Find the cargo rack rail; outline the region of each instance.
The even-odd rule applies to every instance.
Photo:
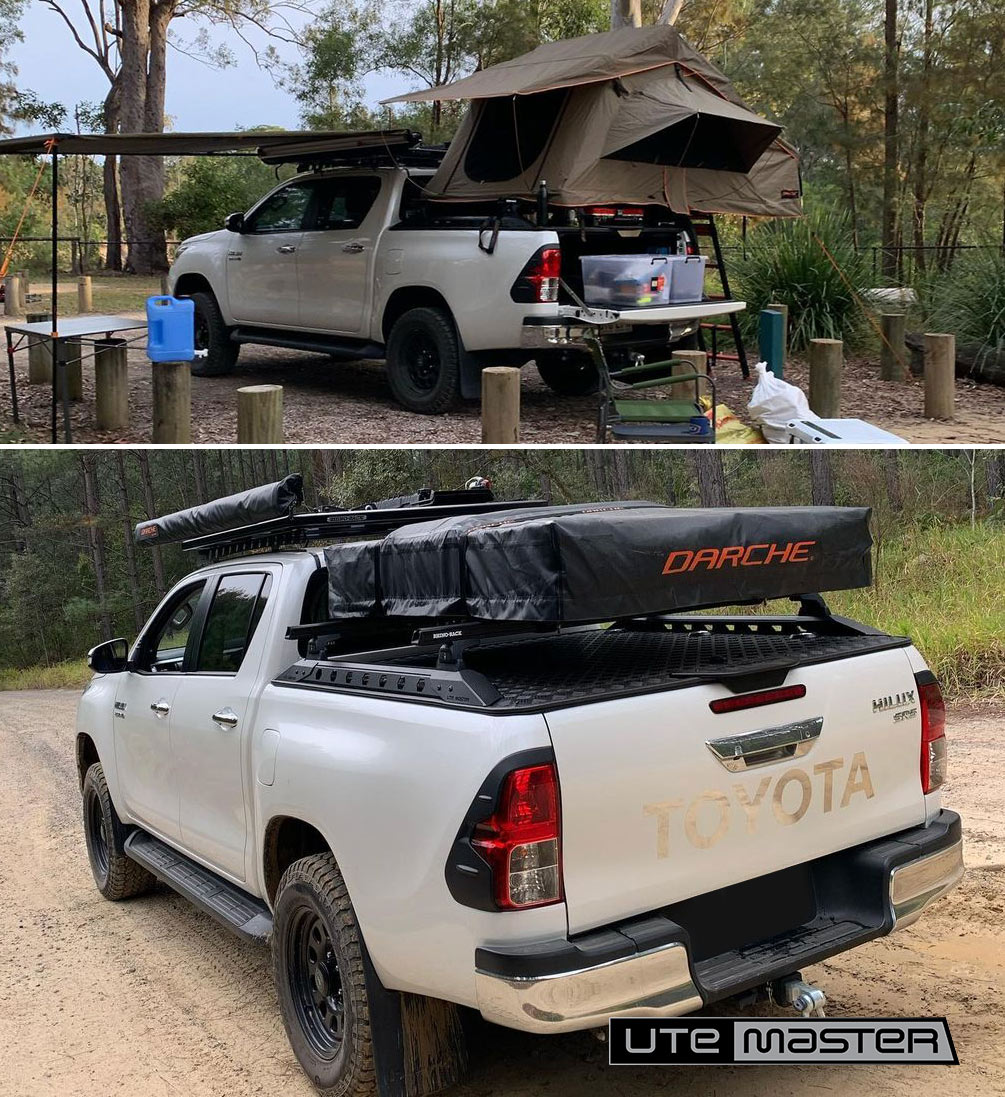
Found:
[[[197,553],[211,562],[246,553],[305,546],[315,542],[332,542],[357,536],[380,536],[407,525],[466,515],[488,514],[545,506],[547,500],[533,499],[497,501],[488,488],[443,491],[424,489],[414,495],[376,502],[361,508],[348,509],[338,508],[286,515],[181,541],[182,551]]]

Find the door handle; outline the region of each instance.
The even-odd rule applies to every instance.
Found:
[[[747,733],[706,741],[707,747],[724,767],[732,772],[737,772],[774,762],[803,756],[810,750],[820,735],[823,727],[823,717],[816,717],[784,725],[760,729]]]
[[[212,720],[222,728],[229,729],[236,727],[239,722],[239,717],[231,708],[227,707],[213,714]]]
[[[292,245],[281,245],[276,248],[276,251],[281,254],[293,254],[296,250],[296,246]]]
[[[344,244],[342,250],[347,253],[359,253],[365,250],[365,245],[359,242],[351,242]]]
[[[158,717],[166,716],[170,710],[170,706],[168,702],[162,699],[155,702],[150,705],[150,709],[157,714]]]

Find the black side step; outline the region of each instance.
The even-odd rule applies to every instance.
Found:
[[[346,339],[314,333],[244,327],[238,327],[232,330],[230,337],[232,341],[242,344],[247,343],[280,347],[289,349],[337,355],[348,360],[381,359],[385,353],[383,346],[367,341]]]
[[[271,912],[265,904],[142,830],[134,830],[123,843],[126,854],[205,912],[244,938],[259,943],[265,943],[271,934],[273,923]]]

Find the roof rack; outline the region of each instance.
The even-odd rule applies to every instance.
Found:
[[[445,518],[545,506],[545,499],[496,501],[488,488],[439,491],[424,489],[413,495],[371,503],[359,509],[335,509],[287,515],[182,541],[182,551],[199,553],[210,562],[245,553],[284,548],[303,547],[312,542],[330,542],[362,535],[380,536],[406,525]]]

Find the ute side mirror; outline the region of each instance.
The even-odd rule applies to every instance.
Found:
[[[240,211],[229,215],[225,218],[224,227],[228,230],[235,233],[242,233],[244,229],[244,214]]]
[[[119,673],[127,669],[128,663],[128,644],[125,638],[116,638],[93,647],[87,654],[87,664],[97,674]]]

